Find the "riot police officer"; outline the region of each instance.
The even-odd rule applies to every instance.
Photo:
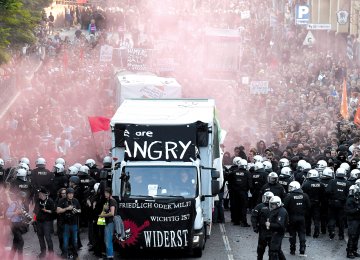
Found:
[[[51,188],[54,178],[54,173],[50,172],[46,167],[46,160],[43,158],[38,158],[36,161],[36,167],[35,169],[31,171],[31,181],[34,188],[37,189],[40,187],[43,187],[47,190],[51,190],[52,186]]]
[[[252,198],[252,208],[254,208],[258,203],[256,202],[260,201],[262,194],[260,194],[260,192],[263,186],[266,184],[267,180],[267,175],[268,175],[265,171],[263,163],[259,162],[256,162],[254,166],[254,171],[252,174],[252,186],[251,190]]]
[[[289,243],[290,241],[290,254],[295,255],[296,247],[296,235],[298,234],[300,242],[300,254],[303,255],[305,254],[306,243],[305,228],[305,217],[306,213],[310,208],[310,201],[308,195],[302,191],[300,184],[296,181],[294,181],[289,184],[289,193],[284,200],[284,205],[289,215],[289,225],[288,229],[290,234]]]
[[[229,173],[227,178],[229,187],[230,197],[230,203],[231,217],[234,225],[240,225],[240,221],[243,227],[249,227],[246,215],[247,211],[248,199],[248,192],[252,186],[250,173],[246,170],[247,162],[239,157],[235,157],[233,160],[233,166],[229,169]]]
[[[26,199],[25,197],[24,202],[27,212],[29,209],[29,205],[30,201],[33,197],[34,191],[32,186],[30,182],[27,178],[27,171],[24,169],[18,169],[16,172],[16,179],[13,180],[10,184],[10,189],[13,193],[17,194],[20,192],[24,192],[26,195]]]
[[[0,159],[0,187],[3,186],[5,186],[5,180],[6,176],[5,175],[5,171],[4,167],[5,163],[3,159],[1,157]]]
[[[298,168],[303,170],[299,171],[298,172],[295,177],[295,180],[299,182],[302,185],[306,179],[306,178],[308,174],[309,170],[311,170],[311,166],[310,163],[307,162],[303,163],[301,167]]]
[[[80,185],[79,183],[81,194],[81,195],[78,199],[83,210],[82,211],[80,215],[81,226],[85,227],[86,226],[88,225],[86,217],[88,213],[86,209],[86,204],[87,198],[91,197],[91,192],[93,188],[95,183],[96,183],[94,179],[89,175],[89,171],[90,171],[88,167],[84,165],[85,166],[81,166],[79,171],[78,172],[78,176],[80,180]]]
[[[104,181],[106,182],[106,187],[112,187],[112,158],[109,156],[105,156],[103,160],[103,167],[100,171],[100,175],[99,178],[101,182]]]
[[[345,178],[346,176],[346,170],[340,167],[336,170],[335,179],[330,181],[326,189],[326,193],[328,197],[328,215],[329,219],[328,226],[329,236],[332,240],[335,236],[335,226],[338,222],[339,232],[339,239],[342,240],[344,239],[344,220],[345,222],[344,207],[345,205],[349,187],[348,183]]]
[[[87,159],[85,163],[85,167],[86,165],[89,169],[89,173],[88,173],[92,179],[93,178],[96,182],[100,182],[100,171],[97,167],[96,163],[94,159]]]
[[[288,191],[288,185],[294,180],[291,168],[289,167],[283,167],[281,170],[281,174],[280,172],[278,183],[282,185],[283,186],[285,191]]]
[[[328,222],[328,200],[326,196],[322,196],[321,201],[320,211],[321,225],[321,232],[322,234],[326,234],[326,229]],[[329,183],[329,182],[334,179],[334,172],[332,168],[328,167],[326,167],[323,171],[321,175],[320,176],[320,180],[322,184],[323,182],[324,188],[325,190]]]
[[[281,247],[288,221],[288,214],[286,210],[282,205],[281,197],[275,196],[270,199],[269,203],[270,213],[269,220],[265,223],[267,228],[270,230],[272,235],[269,250],[269,260],[286,259],[281,249]]]
[[[263,194],[262,199],[262,203],[259,204],[253,209],[251,219],[252,226],[255,233],[259,233],[257,249],[257,258],[258,260],[262,260],[267,246],[270,247],[271,235],[271,233],[269,229],[267,229],[265,224],[267,220],[268,220],[270,215],[269,203],[270,199],[275,195],[273,193],[268,191]]]
[[[267,183],[261,188],[260,193],[261,197],[266,191],[271,191],[275,196],[279,196],[280,198],[284,198],[286,194],[286,192],[281,184],[278,183],[278,175],[274,172],[273,172],[269,174],[267,178],[268,179],[268,183]]]
[[[350,175],[348,179],[349,185],[352,186],[350,185],[355,185],[355,181],[358,179],[360,172],[360,170],[358,169],[353,169],[352,171],[351,169]]]
[[[348,229],[348,233],[347,254],[347,258],[351,258],[360,257],[360,254],[357,253],[358,243],[360,232],[360,203],[359,205],[360,199],[360,188],[353,184],[349,190],[349,195],[346,201],[345,208],[345,212],[347,217]]]
[[[54,178],[52,190],[50,191],[51,193],[50,195],[53,200],[56,200],[57,193],[59,189],[68,187],[68,179],[65,174],[65,170],[63,164],[59,163],[54,166],[54,172],[55,176]]]
[[[314,230],[313,237],[318,239],[320,232],[320,204],[321,200],[324,195],[324,190],[325,190],[324,186],[320,181],[318,170],[312,169],[308,173],[307,180],[303,183],[302,188],[305,193],[309,196],[311,204],[310,208],[306,217],[306,235],[311,237],[311,228],[312,220],[314,223]]]

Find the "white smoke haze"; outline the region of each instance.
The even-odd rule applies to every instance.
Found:
[[[124,20],[128,32],[124,35],[137,45],[142,41],[142,46],[152,47],[160,41],[168,42],[168,51],[160,54],[174,57],[176,63],[175,72],[164,76],[174,76],[183,87],[184,98],[215,98],[222,128],[228,132],[224,150],[232,152],[234,147],[243,144],[254,147],[261,138],[268,146],[273,140],[285,145],[292,137],[286,133],[291,125],[310,124],[309,132],[315,133],[320,126],[316,119],[324,116],[328,133],[333,131],[337,118],[339,99],[330,95],[332,89],[341,90],[341,81],[335,79],[333,67],[342,63],[345,54],[342,50],[346,40],[326,32],[316,34],[317,44],[311,48],[302,45],[306,30],[279,22],[279,26],[275,28],[270,27],[268,14],[264,11],[272,8],[271,1],[250,1],[246,2],[232,1],[163,1],[147,1],[110,2],[107,7],[102,7],[107,16],[107,30],[113,30],[117,33]],[[37,157],[41,156],[47,159],[49,169],[57,157],[65,158],[68,166],[76,162],[84,163],[86,159],[93,158],[99,162],[107,153],[108,134],[100,133],[93,137],[86,116],[101,116],[110,117],[116,112],[113,80],[114,72],[111,65],[99,62],[99,51],[102,41],[93,49],[84,43],[65,44],[55,57],[47,57],[29,84],[24,83],[18,88],[26,88],[2,120],[1,130],[2,156],[4,156],[3,146],[8,145],[11,158],[15,161],[24,156],[29,157],[33,166]],[[207,55],[212,55],[205,52],[207,41],[204,35],[206,27],[230,29],[239,29],[241,33],[241,53],[234,49],[234,54],[240,57],[240,70],[231,81],[219,76],[216,80],[205,80],[204,69]],[[267,95],[250,95],[248,85],[242,83],[242,77],[247,77],[251,80],[267,80],[272,91]],[[320,83],[317,79],[321,70],[326,76],[326,83]],[[241,19],[242,11],[250,11],[251,19]],[[114,41],[109,43],[118,48],[120,43],[117,36]]]

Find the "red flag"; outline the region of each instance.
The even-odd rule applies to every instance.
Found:
[[[340,112],[342,116],[344,119],[348,119],[349,117],[348,109],[347,96],[347,91],[346,80],[344,77],[343,84],[342,96],[341,107]]]
[[[354,123],[358,126],[360,126],[360,100],[359,98],[358,106],[354,119]]]
[[[101,117],[88,117],[89,122],[91,129],[91,130],[93,133],[101,131],[106,131],[110,129],[110,120],[109,118]]]

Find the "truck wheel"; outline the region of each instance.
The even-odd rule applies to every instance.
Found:
[[[203,253],[203,247],[199,247],[201,248],[197,248],[193,249],[193,256],[196,258],[201,258]]]

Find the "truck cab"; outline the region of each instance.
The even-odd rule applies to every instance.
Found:
[[[125,249],[187,249],[191,251],[197,256],[201,256],[207,238],[211,235],[212,213],[214,202],[214,197],[219,191],[223,182],[220,146],[220,130],[216,116],[214,100],[125,100],[111,120],[113,149],[112,154],[116,170],[113,175],[113,196],[119,200],[119,213],[122,218],[125,228],[125,238],[120,245]]]

